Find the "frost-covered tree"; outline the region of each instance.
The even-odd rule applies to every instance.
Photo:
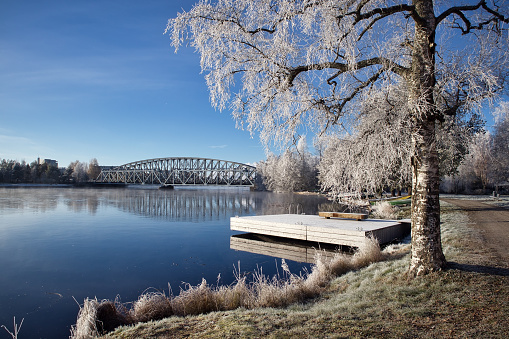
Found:
[[[338,199],[347,192],[349,198],[352,193],[359,196],[364,193],[371,195],[378,193],[385,188],[401,189],[411,186],[411,168],[410,164],[411,152],[410,125],[409,112],[406,105],[404,91],[390,87],[387,92],[379,91],[375,93],[369,102],[365,102],[361,110],[356,126],[352,128],[349,135],[339,137],[325,136],[323,142],[326,146],[318,167],[320,183],[323,190],[327,191]]]
[[[88,165],[88,169],[87,172],[88,178],[93,179],[95,180],[99,175],[101,173],[101,169],[96,158],[92,158],[94,159],[91,159]]]
[[[331,137],[322,138],[321,145],[326,145],[319,167],[319,173],[320,182],[324,190],[339,198],[345,193],[361,195],[362,193],[375,194],[385,189],[403,189],[411,186],[411,158],[410,113],[406,108],[406,97],[405,88],[389,88],[391,92],[382,92],[374,93],[370,101],[364,104],[356,126],[350,134],[339,138]],[[476,134],[483,130],[484,123],[477,114],[470,114],[459,112],[454,116],[444,116],[442,121],[436,121],[436,139],[440,173],[440,177],[454,174],[468,151],[470,143]]]
[[[452,6],[447,2],[428,0],[219,0],[213,2],[204,0],[169,21],[168,28],[176,49],[188,38],[201,55],[201,67],[206,74],[212,105],[220,109],[230,107],[240,126],[253,131],[259,130],[262,141],[290,142],[301,126],[324,133],[348,131],[356,124],[363,105],[370,102],[375,93],[386,92],[389,87],[404,85],[409,124],[412,189],[412,250],[410,274],[418,275],[441,269],[445,264],[440,237],[439,172],[435,122],[456,114],[460,108],[470,112],[501,88],[508,69],[507,45],[508,7],[504,1],[486,0],[477,1],[463,0]]]
[[[263,183],[268,190],[278,192],[292,192],[297,191],[297,167],[295,166],[296,160],[293,153],[287,151],[278,156],[274,155],[270,155],[265,161],[262,161],[258,164],[257,169],[263,177]]]
[[[469,151],[469,145],[476,136],[485,132],[484,128],[485,122],[478,114],[474,113],[465,119],[459,114],[455,116],[446,116],[443,121],[437,122],[437,144],[439,163],[440,177],[450,176],[456,174],[460,165]]]
[[[295,151],[286,150],[284,153],[278,156],[274,155],[270,155],[265,161],[261,161],[257,166],[257,169],[263,178],[263,182],[266,188],[272,191],[281,192],[295,192],[315,189],[317,185],[317,169],[316,171],[317,162],[316,158],[307,150],[306,139],[303,137],[300,138]]]
[[[73,178],[75,183],[81,183],[85,182],[89,179],[88,176],[87,172],[88,168],[88,164],[77,160],[75,161],[70,163],[66,170],[67,174],[71,177]]]
[[[492,152],[493,162],[493,174],[495,183],[501,183],[509,180],[509,102],[502,102],[495,112],[496,118],[496,122],[493,135],[493,148]]]
[[[468,145],[468,153],[464,158],[458,168],[458,171],[444,177],[441,184],[441,189],[446,192],[457,193],[466,193],[479,192],[478,189],[484,192],[489,185],[493,184],[493,154],[492,137],[490,133],[486,132],[482,132],[472,136]]]
[[[490,169],[492,161],[492,154],[491,135],[488,133],[483,133],[475,137],[471,145],[470,149],[471,163],[472,169],[475,175],[479,180],[482,186],[482,189],[485,190],[490,181]]]
[[[495,124],[492,133],[486,132],[480,132],[473,136],[466,136],[469,140],[468,145],[468,154],[459,167],[458,173],[444,178],[441,188],[448,192],[475,192],[479,190],[485,190],[505,181],[509,180],[509,118],[509,102],[501,102],[494,112],[495,120]]]

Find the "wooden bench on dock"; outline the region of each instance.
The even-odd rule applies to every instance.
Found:
[[[327,219],[333,218],[352,219],[360,221],[360,220],[367,219],[368,215],[367,214],[357,213],[353,213],[333,212],[319,212],[319,216],[321,217],[325,217]]]

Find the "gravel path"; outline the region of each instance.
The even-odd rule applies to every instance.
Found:
[[[481,230],[489,247],[498,254],[498,256],[507,267],[509,267],[509,209],[490,204],[483,203],[477,200],[469,200],[442,198],[443,201],[456,205],[465,211],[468,215],[471,221],[475,223],[476,227]]]

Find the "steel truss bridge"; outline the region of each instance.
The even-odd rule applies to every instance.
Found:
[[[241,186],[254,187],[256,175],[256,167],[240,163],[215,159],[199,158],[175,157],[173,158],[160,158],[138,161],[111,168],[103,168],[95,182],[100,183],[148,184],[157,184],[163,186],[170,187],[182,185],[206,185],[229,186]]]

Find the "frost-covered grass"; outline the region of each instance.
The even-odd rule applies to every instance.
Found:
[[[482,201],[495,199],[490,195],[474,195],[454,194],[440,194],[440,198],[452,199],[469,200],[482,200]]]
[[[504,208],[509,209],[509,196],[502,196],[495,198],[491,197],[485,201],[486,203],[498,206]]]
[[[504,195],[497,197],[493,197],[493,195],[464,195],[444,194],[440,194],[440,198],[450,199],[471,200],[475,200],[480,201],[484,203],[495,205],[504,208],[509,208],[509,196]]]

